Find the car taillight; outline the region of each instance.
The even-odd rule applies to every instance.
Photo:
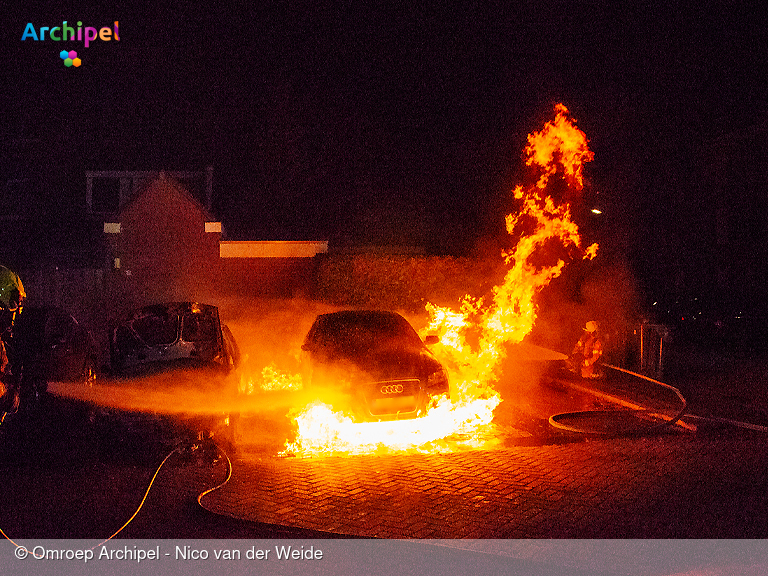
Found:
[[[433,373],[428,377],[427,384],[427,388],[431,391],[437,390],[438,391],[447,391],[449,386],[448,385],[448,381],[447,374],[445,370],[441,368],[441,369]]]

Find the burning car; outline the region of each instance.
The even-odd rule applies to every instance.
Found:
[[[370,421],[418,417],[424,415],[433,399],[450,394],[446,371],[433,355],[406,319],[394,312],[365,310],[347,310],[318,316],[309,331],[302,346],[304,380],[310,388],[326,387],[341,392],[351,400],[352,411],[358,419]],[[426,344],[435,343],[436,337],[427,337]]]
[[[181,302],[145,306],[134,313],[125,321],[113,330],[110,345],[110,357],[112,369],[116,374],[125,375],[150,372],[175,367],[215,367],[228,372],[236,366],[239,360],[239,351],[230,330],[220,323],[218,307],[192,302]]]

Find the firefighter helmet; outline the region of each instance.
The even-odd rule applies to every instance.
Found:
[[[599,324],[595,321],[590,321],[586,323],[585,330],[590,333],[597,332],[599,328]]]
[[[6,310],[12,312],[20,311],[23,305],[26,295],[23,285],[18,275],[4,266],[0,266],[0,309]]]

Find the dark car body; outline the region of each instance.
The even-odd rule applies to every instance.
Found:
[[[17,317],[13,335],[13,346],[22,365],[23,380],[34,382],[65,381],[85,381],[90,383],[96,376],[96,368],[99,356],[97,346],[91,333],[70,314],[61,308],[49,306],[25,306]]]
[[[304,356],[304,373],[309,387],[328,387],[340,390],[349,396],[353,412],[358,419],[369,421],[417,417],[425,414],[432,399],[450,393],[446,372],[405,318],[394,312],[365,310],[347,310],[318,316],[309,331],[302,346]]]
[[[229,372],[239,362],[239,351],[230,330],[220,322],[218,307],[189,301],[146,306],[136,311],[112,331],[110,346],[110,357],[112,369],[118,375],[129,375],[176,367],[215,367]]]

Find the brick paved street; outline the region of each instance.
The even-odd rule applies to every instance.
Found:
[[[764,461],[765,437],[748,431],[719,430],[706,433],[667,433],[645,438],[612,438],[537,446],[509,446],[493,450],[434,455],[358,456],[310,459],[246,457],[234,460],[232,481],[203,500],[204,507],[212,512],[253,521],[336,533],[356,537],[397,538],[521,538],[768,537],[768,504],[764,497],[768,466]]]

